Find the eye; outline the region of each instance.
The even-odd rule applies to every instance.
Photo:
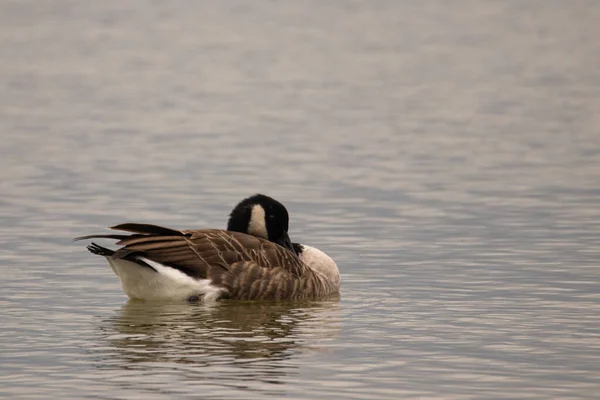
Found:
[[[275,219],[275,215],[273,214],[269,214],[268,217],[268,219],[272,220]]]

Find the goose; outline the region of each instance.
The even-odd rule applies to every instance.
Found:
[[[114,272],[120,280],[122,289],[130,299],[147,300],[171,300],[195,302],[211,302],[219,300],[274,300],[319,299],[339,294],[340,274],[335,261],[319,249],[303,244],[291,242],[288,234],[289,216],[283,204],[271,197],[260,193],[241,200],[231,211],[226,229],[179,230],[143,223],[123,223],[109,228],[129,234],[96,234],[78,237],[74,241],[97,238],[117,240],[118,250],[112,250],[92,242],[86,248],[93,254],[105,257]]]

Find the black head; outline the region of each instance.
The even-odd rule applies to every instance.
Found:
[[[295,253],[288,234],[289,222],[289,216],[285,207],[278,201],[268,196],[260,194],[256,194],[243,200],[237,204],[230,214],[227,230],[245,233],[264,238],[280,245]]]

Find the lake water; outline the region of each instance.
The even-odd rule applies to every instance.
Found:
[[[320,1],[248,3],[243,1],[85,2],[59,1],[7,1],[0,3],[0,305],[0,397],[13,399],[330,398],[393,399],[407,398],[494,399],[598,398],[600,387],[600,8],[596,1]],[[224,227],[233,204],[258,191],[282,200],[291,214],[291,239],[321,248],[336,260],[342,273],[341,299],[313,303],[188,305],[129,302],[107,264],[70,239],[125,221],[150,222],[177,228]]]

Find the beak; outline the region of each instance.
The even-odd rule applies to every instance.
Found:
[[[285,248],[289,250],[294,254],[296,254],[290,238],[287,232],[284,232],[281,239],[279,240],[278,244]]]

